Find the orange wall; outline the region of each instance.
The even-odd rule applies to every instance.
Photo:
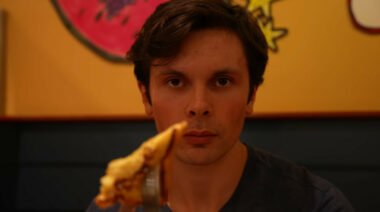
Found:
[[[300,0],[284,0],[273,3],[273,12],[276,26],[288,27],[289,34],[278,42],[281,50],[275,55],[270,55],[270,60],[266,75],[266,81],[258,95],[256,110],[262,112],[278,112],[339,111],[380,111],[380,34],[374,35],[367,34],[354,27],[349,16],[347,0],[341,1],[330,1],[324,4],[317,0],[304,1]]]
[[[372,111],[380,111],[380,100],[378,96],[380,89],[380,35],[370,35],[357,30],[351,22],[348,11],[347,1],[331,1],[327,4],[323,4],[318,0],[284,0],[273,3],[272,13],[276,27],[284,27],[288,29],[288,35],[278,40],[279,53],[270,53],[270,59],[263,86],[259,89],[255,109],[257,113],[310,112]],[[113,63],[103,59],[91,51],[81,43],[66,29],[49,1],[11,0],[1,0],[0,5],[7,13],[6,70],[6,116],[65,116],[88,115],[140,115],[144,114],[131,65]]]

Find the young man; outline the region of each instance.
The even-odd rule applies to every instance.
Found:
[[[171,177],[172,181],[169,192],[169,202],[163,211],[191,211],[198,212],[229,211],[336,211],[353,211],[351,206],[339,190],[324,180],[313,175],[303,168],[265,152],[245,145],[239,139],[246,115],[251,115],[257,89],[261,82],[267,61],[267,45],[261,30],[251,16],[242,8],[230,5],[221,0],[173,0],[159,6],[154,13],[146,22],[127,56],[135,63],[135,73],[138,80],[146,113],[154,118],[159,133],[173,124],[185,120],[189,123],[183,139],[177,145],[172,158]],[[126,209],[116,206],[110,209],[114,211]]]

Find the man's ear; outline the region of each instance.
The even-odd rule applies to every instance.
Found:
[[[148,116],[152,116],[153,114],[153,109],[151,104],[148,98],[147,93],[147,89],[145,85],[144,85],[140,82],[138,82],[138,86],[141,94],[143,103],[145,108],[145,112]]]
[[[251,96],[250,95],[249,100],[246,106],[246,111],[245,111],[247,116],[251,115],[253,112],[253,105],[255,101],[256,92],[258,87],[256,86],[254,86]]]

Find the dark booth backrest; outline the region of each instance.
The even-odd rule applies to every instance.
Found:
[[[132,121],[128,120],[104,121],[0,121],[1,145],[1,167],[4,172],[0,179],[3,185],[1,192],[1,209],[21,211],[84,211],[98,191],[99,179],[104,173],[107,162],[115,158],[124,156],[132,152],[140,143],[156,133],[153,121]],[[358,211],[376,211],[380,206],[378,194],[380,187],[380,156],[378,152],[380,145],[380,118],[274,118],[266,119],[248,119],[241,137],[241,141],[274,153],[307,167],[314,173],[327,179],[340,188]]]

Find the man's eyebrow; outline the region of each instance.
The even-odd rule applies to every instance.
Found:
[[[222,70],[217,70],[211,75],[215,76],[232,75],[236,75],[240,76],[241,75],[240,72],[233,69],[220,69]],[[183,72],[173,69],[163,69],[165,70],[160,70],[158,74],[160,76],[172,75],[181,76],[186,76]]]

